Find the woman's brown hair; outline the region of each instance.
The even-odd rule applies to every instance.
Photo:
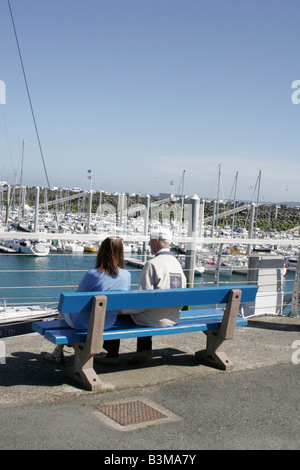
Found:
[[[101,268],[99,269],[109,275],[118,275],[119,273],[118,267],[124,269],[124,256],[123,243],[121,238],[117,237],[108,237],[102,242],[97,255],[96,259],[95,268]]]

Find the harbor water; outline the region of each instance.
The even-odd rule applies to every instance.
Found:
[[[48,306],[58,304],[60,292],[71,292],[75,290],[85,273],[90,269],[94,267],[96,257],[94,253],[83,253],[74,254],[62,253],[58,253],[50,254],[45,257],[38,257],[20,254],[16,255],[1,255],[0,303],[8,305],[31,305],[36,304]],[[137,283],[139,278],[139,270],[130,267],[133,285]]]
[[[61,292],[70,292],[75,291],[77,286],[86,272],[90,269],[94,267],[96,254],[94,253],[83,252],[74,254],[62,253],[51,253],[47,256],[43,257],[38,257],[20,254],[14,255],[0,254],[0,260],[1,264],[0,269],[0,306],[11,306],[30,305],[57,306],[59,298]],[[224,283],[239,284],[247,282],[247,276],[244,274],[233,273],[230,277],[220,275],[220,284]],[[138,283],[141,269],[126,262],[126,268],[131,272],[131,288],[136,290]],[[195,275],[194,281],[195,285],[210,284],[214,284],[214,274],[204,272],[201,276]],[[284,277],[284,292],[292,292],[293,288],[293,281],[295,273],[288,270]],[[138,259],[142,258],[137,255],[134,255]],[[129,257],[133,258],[133,254]]]

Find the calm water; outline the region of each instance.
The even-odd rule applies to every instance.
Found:
[[[39,304],[53,302],[58,302],[59,296],[61,292],[70,292],[75,291],[77,286],[86,272],[90,269],[94,267],[95,259],[95,254],[83,253],[71,255],[69,254],[55,254],[44,257],[38,257],[22,255],[0,255],[0,303],[6,301],[6,305],[26,305]],[[139,275],[139,270],[130,267],[132,278],[132,289],[138,283]]]
[[[55,253],[45,257],[38,257],[22,255],[12,255],[0,254],[0,303],[6,302],[6,305],[12,305],[57,304],[61,292],[71,292],[76,290],[76,286],[78,285],[86,271],[94,267],[95,259],[95,254],[86,253],[74,254]],[[237,283],[246,283],[246,275],[233,274],[231,278],[225,277],[220,277],[220,283],[224,282]],[[129,266],[125,266],[131,273],[132,285],[132,289],[136,289],[139,279],[140,269]],[[201,277],[195,276],[195,285],[199,285],[214,282],[214,275],[204,273]],[[291,292],[293,288],[294,273],[288,272],[285,277],[285,284],[284,288],[285,292]]]

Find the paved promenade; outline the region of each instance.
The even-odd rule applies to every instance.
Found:
[[[95,368],[103,383],[103,390],[99,393],[88,392],[79,388],[66,377],[63,366],[48,363],[41,356],[41,351],[52,351],[52,345],[38,335],[7,338],[0,343],[6,354],[5,363],[0,363],[0,449],[98,449],[110,456],[114,450],[147,450],[153,453],[161,450],[178,451],[212,449],[300,449],[299,390],[300,374],[300,318],[262,316],[250,320],[248,327],[236,329],[234,339],[225,343],[225,350],[236,366],[232,372],[222,372],[196,363],[193,353],[205,347],[205,335],[201,333],[174,335],[153,338],[154,360],[146,365],[134,367],[127,364],[127,360],[135,350],[135,340],[126,340],[121,344],[122,366],[113,368],[96,364]],[[127,402],[141,404],[142,412],[150,410],[150,421],[140,417],[139,423],[121,425],[102,411],[108,409],[119,410]],[[72,364],[72,349],[68,349],[65,366]]]

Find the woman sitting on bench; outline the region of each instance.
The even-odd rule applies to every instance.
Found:
[[[85,275],[77,288],[77,292],[103,291],[118,290],[130,290],[131,282],[131,276],[129,272],[124,269],[124,252],[122,239],[116,236],[112,236],[105,239],[102,243],[98,251],[96,259],[95,268],[88,271]],[[70,326],[76,329],[85,331],[88,329],[89,313],[81,313],[74,316],[70,314],[64,314],[61,318]],[[43,356],[48,360],[60,363],[64,361],[63,349],[64,345],[57,345],[54,351]],[[111,328],[117,319],[117,311],[106,311],[104,330]]]

